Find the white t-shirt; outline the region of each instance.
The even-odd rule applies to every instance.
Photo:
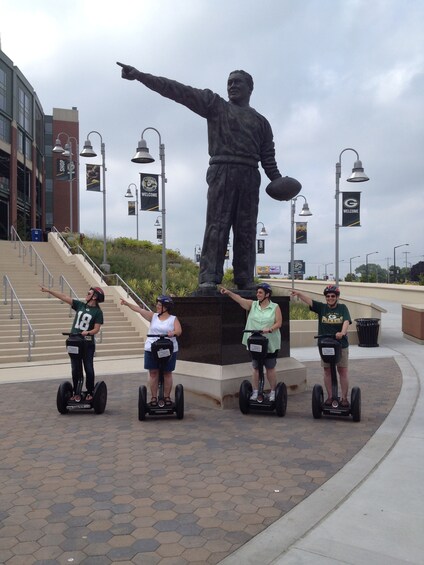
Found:
[[[169,316],[167,319],[163,320],[155,313],[152,318],[148,332],[148,334],[152,334],[163,335],[168,334],[169,331],[174,331],[174,327],[176,316]],[[147,337],[145,344],[145,351],[151,351],[151,344],[159,338],[157,337]],[[167,339],[170,339],[173,343],[174,348],[173,351],[176,352],[178,351],[178,343],[176,337],[171,337]]]

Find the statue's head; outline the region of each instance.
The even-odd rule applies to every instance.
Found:
[[[242,70],[235,70],[230,73],[228,78],[227,87],[228,96],[230,101],[238,105],[245,105],[249,103],[250,98],[254,85],[252,76],[248,73]]]

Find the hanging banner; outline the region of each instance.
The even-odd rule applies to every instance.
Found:
[[[228,245],[226,251],[224,258],[224,260],[229,260],[230,256],[230,248]]]
[[[86,187],[87,191],[96,191],[100,192],[100,173],[101,165],[86,164]]]
[[[265,254],[265,240],[263,239],[258,239],[257,242],[257,254]]]
[[[162,228],[157,228],[156,232],[157,234],[157,239],[158,241],[162,241]]]
[[[140,210],[145,211],[159,211],[158,181],[158,175],[140,173]]]
[[[296,230],[295,243],[298,244],[306,244],[307,242],[307,222],[296,222]]]
[[[56,159],[56,176],[57,180],[61,180],[70,181],[71,177],[70,171],[72,171],[72,178],[75,178],[76,174],[76,167],[75,162],[60,158]]]
[[[136,202],[134,201],[128,201],[128,215],[131,216],[135,216],[136,214]]]
[[[343,192],[342,209],[342,227],[360,227],[360,192]]]

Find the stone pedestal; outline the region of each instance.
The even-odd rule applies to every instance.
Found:
[[[181,383],[187,391],[195,395],[198,402],[207,404],[220,408],[231,408],[238,407],[238,395],[241,382],[245,379],[251,379],[252,372],[249,352],[241,343],[242,335],[245,326],[247,312],[227,296],[199,296],[174,298],[175,306],[174,312],[182,323],[183,333],[179,340],[180,349],[174,379],[174,384]],[[290,357],[289,326],[289,297],[272,297],[281,307],[283,318],[283,325],[281,329],[282,343],[277,362],[277,382],[285,382],[289,394],[305,391],[306,386],[306,367]]]

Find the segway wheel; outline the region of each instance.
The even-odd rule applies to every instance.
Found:
[[[67,406],[69,401],[72,396],[73,388],[72,384],[68,381],[60,384],[58,389],[56,402],[58,410],[60,414],[67,414],[69,410],[68,410]]]
[[[177,419],[181,420],[184,416],[184,392],[183,385],[179,384],[178,384],[175,389],[175,407]]]
[[[138,417],[139,421],[144,421],[146,417],[147,411],[147,389],[145,385],[139,387],[138,409]]]
[[[351,411],[352,417],[354,422],[359,422],[361,419],[361,391],[359,387],[353,387],[351,393]]]
[[[315,419],[320,419],[322,416],[322,405],[324,400],[323,393],[323,389],[321,385],[316,384],[313,388],[312,395],[312,414]]]
[[[102,382],[97,383],[94,388],[92,405],[95,413],[100,414],[104,413],[106,407],[107,399],[107,387],[105,381],[100,381]]]
[[[285,383],[278,383],[276,389],[276,397],[275,395],[276,402],[276,406],[275,406],[277,417],[284,417],[286,413],[287,405],[287,389]]]
[[[248,380],[244,380],[241,384],[239,392],[239,405],[240,411],[244,414],[248,414],[250,411],[250,397],[252,393],[252,385]]]

